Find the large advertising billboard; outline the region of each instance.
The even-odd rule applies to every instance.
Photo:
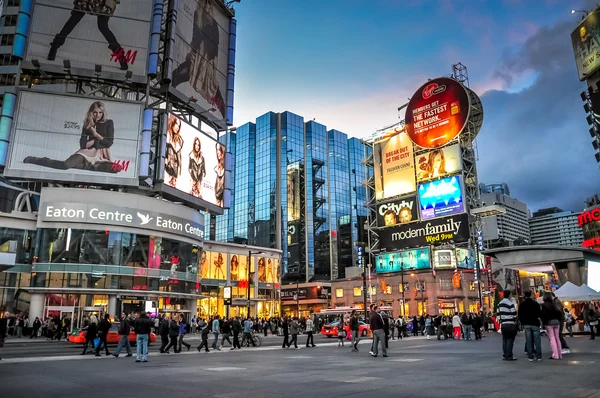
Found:
[[[433,250],[433,263],[435,269],[456,269],[456,261],[455,254],[454,250],[450,249],[442,249],[438,250]]]
[[[376,188],[376,199],[379,200],[413,192],[416,190],[414,160],[412,143],[404,131],[389,138],[375,143],[374,146],[374,168]]]
[[[38,60],[44,69],[59,73],[65,73],[63,61],[68,60],[71,65],[71,74],[91,75],[95,70],[95,66],[100,64],[103,72],[123,72],[128,70],[139,76],[145,76],[152,9],[152,1],[148,0],[35,0],[26,56],[27,61]]]
[[[427,220],[435,218],[464,212],[463,198],[462,195],[461,180],[459,175],[425,183],[419,185],[418,194],[421,210],[421,220]]]
[[[375,259],[376,263],[376,273],[390,273],[399,272],[407,270],[419,270],[431,268],[430,253],[429,248],[425,247],[424,248],[408,250],[377,255]]]
[[[463,85],[451,78],[438,78],[429,81],[419,88],[410,100],[406,109],[405,122],[405,128],[411,140],[420,147],[433,149],[447,144],[461,133],[467,122],[470,110],[470,103],[469,96]]]
[[[178,0],[176,31],[174,39],[174,54],[173,58],[175,67],[172,74],[172,87],[186,99],[194,97],[198,106],[210,112],[213,118],[220,121],[226,118],[228,57],[230,25],[231,16],[225,11],[223,2],[216,0]]]
[[[387,227],[419,221],[419,215],[418,204],[416,196],[412,196],[410,197],[396,200],[391,202],[377,204],[377,223],[378,227]]]
[[[294,221],[300,219],[300,171],[298,165],[289,165],[287,169],[287,199],[288,221]]]
[[[138,185],[137,175],[138,141],[141,132],[142,104],[109,100],[102,98],[95,98],[53,94],[27,91],[20,91],[19,96],[16,120],[10,147],[10,155],[5,175],[9,176],[47,180],[56,180],[66,182],[83,182],[103,184]]]
[[[418,155],[415,160],[417,169],[417,182],[421,182],[433,179],[444,177],[448,175],[454,174],[462,170],[462,158],[460,144],[456,144],[437,149]]]
[[[583,81],[590,77],[600,66],[600,11],[597,10],[590,13],[577,27],[571,34],[571,39],[580,81]]]
[[[459,243],[468,241],[469,235],[468,215],[464,212],[463,214],[431,220],[385,228],[377,231],[380,240],[379,247],[389,250],[400,250],[404,249],[448,242]]]
[[[164,183],[176,189],[219,207],[223,207],[223,201],[225,185],[225,149],[223,145],[173,114],[169,114],[167,122],[166,143],[164,151],[164,158],[163,177]]]
[[[455,251],[457,269],[458,268],[475,269],[476,265],[476,257],[474,249],[456,248]]]

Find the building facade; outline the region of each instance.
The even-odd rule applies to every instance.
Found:
[[[575,246],[580,247],[584,239],[583,231],[578,220],[580,213],[575,213],[571,211],[565,211],[554,206],[553,208],[542,209],[533,213],[529,220],[529,224],[532,244],[537,245]]]
[[[529,217],[529,211],[526,204],[505,194],[499,193],[481,193],[480,198],[481,202],[487,205],[498,205],[505,209],[506,213],[502,215],[487,217],[483,220],[482,231],[484,241],[488,247],[492,247],[506,245],[513,245],[520,242],[524,244],[530,242]]]

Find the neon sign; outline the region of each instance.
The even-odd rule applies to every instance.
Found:
[[[584,241],[583,241],[582,245],[584,248],[588,248],[596,250],[600,250],[600,237],[595,237],[597,238],[591,238]]]
[[[600,208],[594,208],[594,209],[584,212],[578,216],[578,224],[580,227],[586,224],[596,221],[600,221]]]

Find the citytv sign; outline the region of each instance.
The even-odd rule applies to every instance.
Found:
[[[594,209],[587,211],[584,212],[578,216],[578,224],[580,227],[589,223],[597,221],[600,221],[600,208],[594,208]]]

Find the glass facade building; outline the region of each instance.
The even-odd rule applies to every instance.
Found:
[[[370,149],[355,138],[349,138],[345,133],[335,130],[328,130],[326,126],[314,121],[305,122],[304,117],[288,112],[279,113],[269,112],[257,118],[255,123],[247,123],[233,131],[228,132],[225,138],[228,148],[235,148],[234,186],[231,209],[224,216],[216,216],[215,240],[250,244],[282,250],[281,268],[284,280],[303,282],[345,278],[345,268],[362,264],[360,256],[366,245],[365,223],[367,210],[364,206],[366,194],[363,182],[373,172],[362,164],[362,160]],[[224,231],[234,231],[232,235]]]

